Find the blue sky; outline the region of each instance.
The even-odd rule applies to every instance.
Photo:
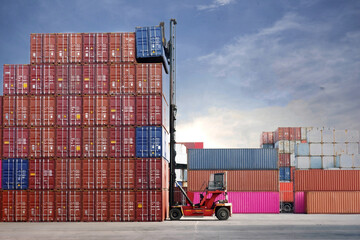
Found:
[[[243,0],[155,1],[85,0],[81,1],[53,0],[34,1],[22,0],[4,0],[0,6],[0,64],[29,63],[29,33],[66,32],[114,32],[134,31],[135,26],[152,26],[164,20],[168,27],[169,18],[177,18],[177,96],[178,112],[177,137],[179,141],[205,141],[205,147],[258,147],[260,131],[274,130],[279,126],[325,126],[343,129],[360,129],[360,1],[307,0],[299,1],[265,0],[251,1]]]

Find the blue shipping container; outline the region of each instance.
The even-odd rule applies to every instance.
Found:
[[[2,160],[2,172],[1,176],[2,180],[2,188],[5,190],[23,190],[28,188],[29,170],[29,164],[27,159],[6,159]]]
[[[143,58],[162,57],[164,54],[163,42],[162,37],[162,31],[160,26],[155,26],[151,27],[137,27],[135,33],[136,31],[136,58]]]
[[[289,167],[280,167],[279,173],[280,175],[280,181],[291,181],[291,168]]]
[[[249,170],[253,169],[254,170],[259,169],[264,170],[269,169],[278,169],[278,154],[276,149],[263,149],[258,149],[188,149],[188,169],[191,170]]]
[[[169,159],[167,142],[168,135],[166,131],[163,127],[145,126],[141,127],[136,127],[136,157],[142,158],[146,158],[153,157],[153,158],[162,157],[168,160]]]
[[[274,148],[274,144],[264,144],[260,146],[262,147],[261,148],[267,149],[271,149]]]

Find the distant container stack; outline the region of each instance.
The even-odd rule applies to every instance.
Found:
[[[4,65],[4,97],[0,97],[1,121],[1,190],[0,194],[2,214],[0,220],[9,222],[18,221],[162,221],[166,218],[168,209],[169,156],[168,147],[168,104],[166,100],[168,89],[167,69],[163,60],[155,59],[163,56],[162,34],[159,27],[151,27],[151,31],[157,32],[156,38],[139,35],[133,32],[125,33],[76,33],[30,34],[30,64]],[[144,42],[156,48],[155,55],[150,48],[150,56],[138,54]],[[137,57],[145,58],[147,63],[138,63]]]

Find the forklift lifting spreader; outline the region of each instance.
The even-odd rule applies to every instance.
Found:
[[[215,215],[219,220],[227,220],[231,216],[232,212],[232,204],[228,202],[227,198],[226,185],[226,173],[216,173],[210,175],[210,179],[205,195],[201,194],[200,197],[200,202],[196,204],[193,203],[182,188],[181,186],[176,183],[183,194],[186,198],[188,205],[184,206],[172,206],[169,213],[171,220],[179,220],[183,216],[193,217],[198,216],[211,216]],[[225,194],[225,200],[221,200],[215,201],[215,200],[220,194]]]

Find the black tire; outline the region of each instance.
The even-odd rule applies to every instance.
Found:
[[[181,220],[179,219],[183,216],[182,215],[180,208],[172,208],[169,213],[171,221],[172,220]]]
[[[290,213],[293,211],[293,207],[292,204],[288,203],[284,203],[282,207],[282,212],[285,213]]]
[[[229,210],[225,207],[222,207],[218,209],[216,213],[216,217],[220,220],[227,220],[229,218],[230,214]]]

